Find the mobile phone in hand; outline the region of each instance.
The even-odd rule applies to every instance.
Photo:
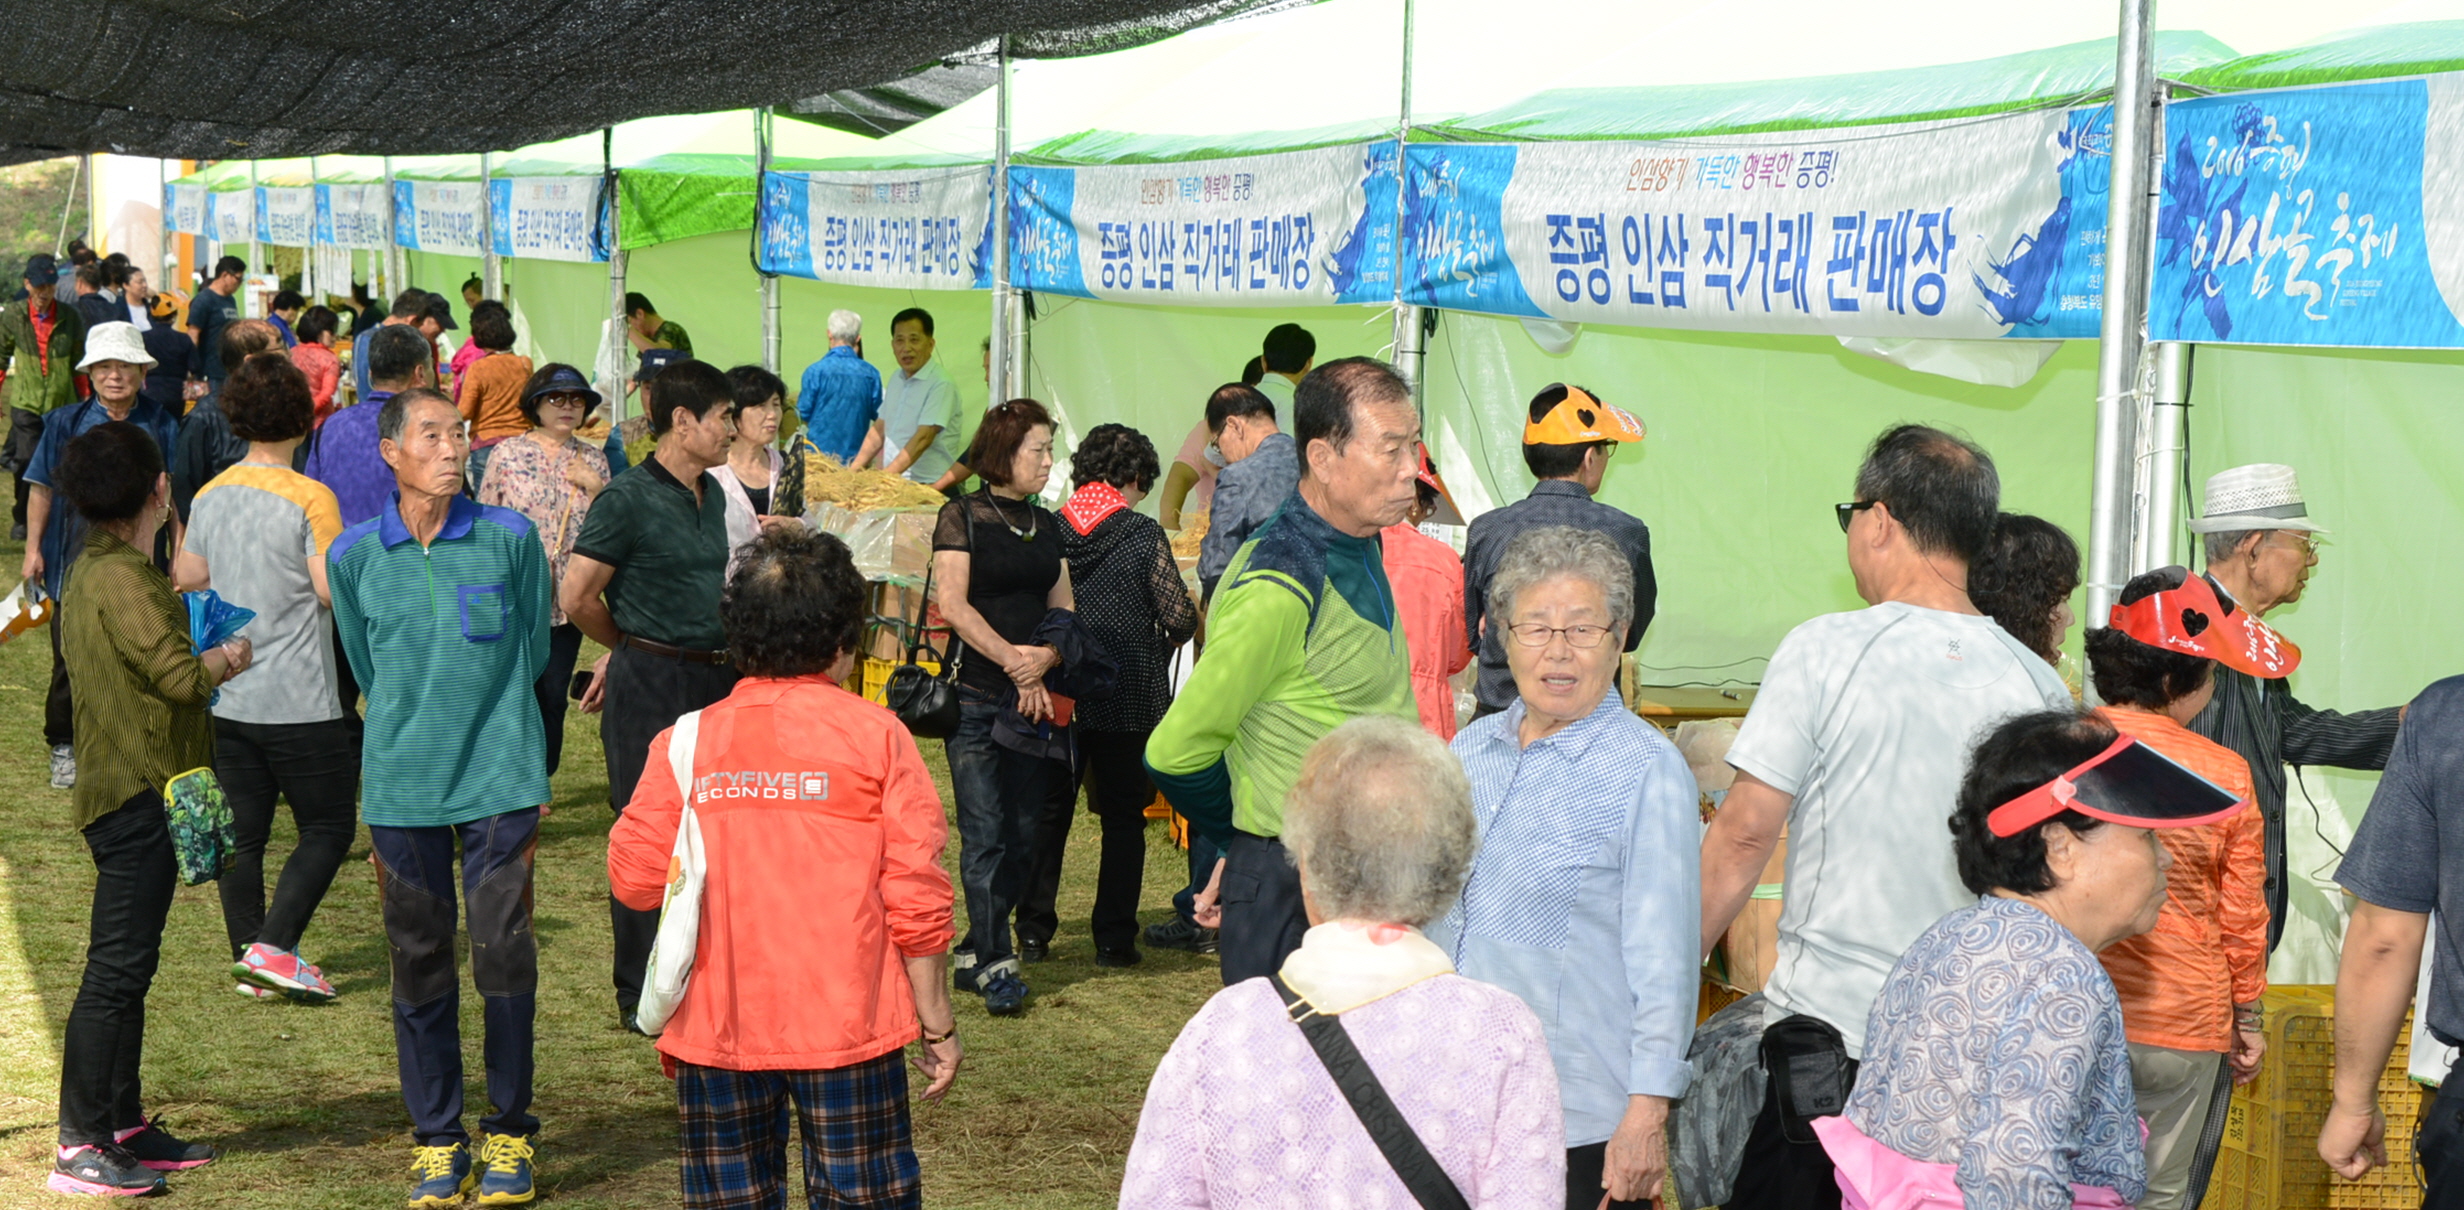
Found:
[[[594,676],[592,670],[584,669],[575,673],[569,686],[569,696],[572,700],[579,701],[584,698],[591,686]]]

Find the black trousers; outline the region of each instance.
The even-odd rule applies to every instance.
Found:
[[[27,510],[30,485],[23,475],[29,467],[43,430],[45,417],[24,409],[9,408],[10,429],[4,452],[0,452],[0,463],[14,478],[13,525],[27,524]],[[37,541],[41,535],[29,533],[28,541]],[[55,500],[55,508],[65,505],[65,500]]]
[[[1224,851],[1225,865],[1219,890],[1222,919],[1219,942],[1222,981],[1227,986],[1277,972],[1286,956],[1298,948],[1308,927],[1297,870],[1279,840],[1236,832]]]
[[[233,814],[237,844],[235,860],[217,882],[234,961],[253,942],[294,950],[346,856],[355,834],[360,755],[344,719],[295,724],[257,724],[217,719],[215,770]],[[265,897],[264,862],[278,798],[289,800],[299,842],[281,870],[269,910]]]
[[[551,645],[547,662],[534,688],[544,727],[546,770],[551,777],[559,770],[564,739],[564,725],[569,703],[569,686],[574,673],[583,636],[578,626],[569,622],[552,628],[550,633]]]
[[[532,1136],[540,1125],[532,1113],[537,966],[532,897],[539,811],[533,807],[454,825],[425,827],[370,827],[372,848],[378,860],[382,915],[390,953],[393,1012],[401,1089],[420,1146],[467,1142],[459,1013],[460,987],[455,941],[457,874],[468,925],[473,985],[482,997],[483,1060],[492,1112],[480,1123],[485,1132]]]
[[[177,881],[175,857],[160,795],[147,789],[82,830],[96,867],[85,968],[63,1035],[58,1140],[63,1147],[111,1143],[116,1132],[143,1124],[140,1076],[147,995],[159,962],[163,931]]]
[[[1784,1135],[1775,1080],[1767,1075],[1764,1102],[1745,1143],[1740,1170],[1722,1210],[1837,1210],[1843,1202],[1831,1159],[1819,1142],[1795,1143]],[[1859,1064],[1850,1060],[1845,1079],[1852,1088]]]
[[[2464,1061],[2449,1071],[2429,1109],[2422,1116],[2415,1142],[2415,1156],[2424,1185],[2423,1210],[2464,1210]]]
[[[1567,1210],[1599,1210],[1604,1196],[1605,1141],[1567,1149]],[[1631,1201],[1619,1200],[1606,1203],[1613,1210],[1649,1210],[1652,1202],[1640,1200]]]
[[[63,626],[55,623],[49,626],[52,660],[45,702],[44,736],[47,744],[56,747],[73,744],[74,732],[73,705],[67,669],[61,645]],[[30,535],[28,542],[39,542],[41,535]],[[66,500],[55,500],[55,506],[65,506]]]
[[[609,778],[611,809],[621,815],[644,771],[649,743],[683,714],[706,707],[726,697],[740,677],[733,665],[709,665],[655,657],[630,648],[618,648],[610,659],[600,730]],[[659,911],[631,909],[611,896],[608,901],[614,942],[613,980],[619,1012],[628,1014],[639,1002],[648,956],[656,935]]]
[[[364,719],[360,711],[361,691],[353,668],[350,663],[336,625],[332,641],[335,657],[336,688],[344,722],[355,759],[360,750],[364,733]]]
[[[1102,838],[1095,899],[1090,919],[1092,939],[1100,950],[1133,949],[1138,937],[1136,911],[1142,890],[1146,844],[1144,811],[1156,794],[1143,762],[1148,732],[1096,732],[1082,729],[1078,735],[1079,777],[1058,781],[1037,826],[1029,894],[1019,910],[1017,929],[1022,938],[1049,943],[1058,930],[1056,899],[1080,784],[1086,786],[1089,808],[1101,822]]]

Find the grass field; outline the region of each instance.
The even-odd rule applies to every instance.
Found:
[[[269,1209],[395,1206],[408,1186],[409,1124],[397,1091],[384,942],[364,831],[302,945],[343,994],[329,1007],[249,1002],[233,993],[219,907],[212,885],[179,890],[152,994],[144,1074],[148,1105],[178,1133],[225,1148],[222,1162],[171,1180],[180,1205]],[[928,1205],[936,1207],[1111,1207],[1150,1073],[1180,1027],[1219,985],[1214,959],[1151,949],[1140,968],[1096,970],[1085,928],[1095,862],[1093,818],[1080,813],[1060,904],[1063,926],[1052,960],[1027,971],[1036,995],[1023,1019],[990,1020],[972,995],[957,997],[966,1061],[952,1094],[914,1114]],[[536,886],[541,978],[537,1052],[542,1202],[578,1208],[669,1207],[677,1202],[674,1098],[649,1042],[618,1029],[610,986],[604,843],[611,816],[594,716],[573,715],[538,856]],[[0,977],[0,1207],[66,1205],[40,1187],[55,1137],[59,1042],[82,962],[94,869],[69,819],[66,792],[51,791],[39,732],[50,653],[41,631],[0,648]],[[1185,866],[1158,826],[1151,830],[1143,921],[1164,920]],[[478,1063],[478,997],[463,996],[470,1123],[487,1104]],[[276,828],[267,878],[292,846],[287,820]],[[949,788],[938,742],[923,749],[947,800]]]

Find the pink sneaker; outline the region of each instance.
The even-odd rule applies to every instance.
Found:
[[[235,988],[236,994],[256,1000],[276,1000],[282,998],[282,993],[269,989],[246,983],[236,983]]]
[[[276,991],[305,1002],[329,1002],[338,995],[318,968],[308,963],[295,951],[284,951],[260,942],[251,944],[231,968],[234,977],[245,983]]]

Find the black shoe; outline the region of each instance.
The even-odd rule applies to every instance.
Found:
[[[143,1126],[122,1133],[118,1144],[144,1167],[157,1171],[180,1171],[206,1165],[219,1157],[218,1149],[208,1145],[188,1142],[171,1135],[156,1122],[148,1120]]]
[[[987,1013],[994,1016],[1015,1016],[1023,1013],[1029,993],[1028,987],[1011,968],[1003,967],[982,981],[982,993]]]
[[[1189,921],[1176,918],[1170,922],[1147,926],[1143,931],[1145,942],[1151,946],[1201,954],[1214,954],[1218,947],[1218,930],[1199,926]]]
[[[1094,964],[1100,968],[1122,968],[1135,966],[1142,962],[1142,954],[1133,946],[1127,946],[1116,949],[1099,947],[1095,954]]]
[[[24,523],[13,524],[10,533],[10,541],[26,541],[28,530]]]
[[[954,966],[952,976],[953,987],[958,991],[977,992],[976,968],[971,964],[964,966]]]
[[[101,1146],[79,1146],[62,1156],[55,1151],[55,1166],[46,1183],[52,1191],[67,1194],[111,1196],[151,1196],[167,1192],[167,1185],[160,1173],[143,1165],[123,1147],[112,1144]]]
[[[1018,948],[1019,956],[1024,963],[1037,964],[1046,960],[1049,956],[1050,942],[1046,940],[1022,940]]]
[[[620,1007],[620,1020],[622,1028],[626,1031],[640,1036],[649,1036],[639,1023],[637,1011],[631,1007]]]

